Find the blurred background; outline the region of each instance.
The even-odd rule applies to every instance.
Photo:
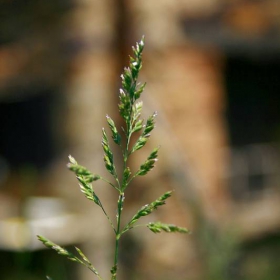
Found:
[[[99,0],[63,0],[35,1],[2,0],[0,6],[0,275],[3,280],[37,280],[49,275],[55,280],[92,279],[93,275],[85,269],[42,247],[36,239],[36,234],[43,235],[63,246],[79,245],[105,278],[109,280],[109,269],[112,264],[113,235],[110,227],[98,208],[85,200],[73,175],[66,168],[68,154],[73,155],[79,163],[86,166],[95,173],[107,176],[103,164],[101,143],[101,128],[106,125],[106,113],[120,123],[117,107],[121,73],[128,60],[132,45],[144,35],[146,39],[141,80],[148,83],[143,97],[145,118],[158,110],[157,126],[144,152],[135,153],[132,168],[136,169],[152,148],[161,145],[159,161],[154,171],[134,184],[127,192],[124,219],[129,219],[135,210],[170,189],[175,190],[173,198],[149,219],[172,223],[189,228],[193,233],[187,236],[162,234],[157,236],[144,228],[130,232],[121,244],[120,279],[125,279],[252,280],[278,280],[280,273],[280,172],[280,0]],[[116,193],[101,184],[95,186],[109,214],[114,217]]]

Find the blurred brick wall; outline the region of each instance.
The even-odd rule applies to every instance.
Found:
[[[64,89],[66,97],[66,114],[63,128],[67,142],[67,150],[80,163],[96,173],[103,175],[105,172],[103,166],[103,154],[101,146],[102,129],[106,124],[106,114],[112,111],[115,106],[115,86],[117,58],[112,45],[115,39],[115,24],[116,18],[114,1],[86,1],[80,0],[75,2],[75,8],[65,17],[65,24],[68,29],[66,33],[67,40],[76,53],[69,67],[69,75]],[[112,241],[111,227],[107,225],[106,220],[96,207],[95,207],[80,193],[76,177],[65,168],[67,161],[67,154],[53,166],[49,183],[56,194],[67,199],[72,210],[83,214],[83,220],[86,225],[86,232],[81,233],[86,242],[82,245],[83,250],[105,278],[109,278],[109,269],[111,265],[112,247]],[[101,185],[97,187],[99,196],[105,200],[110,201],[112,190]],[[79,279],[92,279],[92,272],[79,266],[80,275]],[[105,209],[114,217],[115,207],[108,202]]]
[[[148,84],[146,93],[153,101],[153,105],[158,102],[168,126],[169,131],[166,136],[174,139],[186,163],[190,164],[195,175],[194,187],[208,216],[215,220],[219,220],[228,199],[225,184],[222,178],[223,167],[227,160],[226,154],[221,151],[227,144],[227,130],[224,118],[225,108],[225,91],[223,87],[223,55],[214,48],[206,48],[192,43],[185,33],[180,23],[181,18],[187,14],[193,15],[209,13],[218,8],[222,1],[161,1],[156,3],[149,1],[134,1],[130,8],[134,14],[136,34],[146,34],[147,47],[144,59],[144,74]]]
[[[214,223],[220,222],[226,218],[227,209],[230,205],[226,185],[223,178],[223,169],[227,161],[227,154],[223,152],[223,148],[228,145],[227,130],[224,118],[226,104],[222,73],[224,63],[222,54],[214,48],[206,49],[191,42],[184,32],[179,19],[187,13],[207,13],[219,5],[218,1],[192,1],[193,5],[189,5],[189,1],[140,1],[129,2],[131,16],[134,29],[133,40],[138,40],[144,33],[146,40],[146,48],[144,54],[142,80],[147,82],[146,90],[143,96],[145,110],[145,114],[151,114],[154,110],[158,111],[157,126],[150,140],[149,147],[161,145],[158,167],[138,186],[142,189],[135,198],[135,204],[139,204],[143,196],[152,199],[162,190],[175,189],[174,197],[156,214],[155,218],[185,226],[195,231],[195,223],[194,210],[184,198],[189,196],[190,201],[194,196],[196,207],[202,207],[201,212]],[[160,238],[147,234],[138,237],[136,233],[134,238],[143,245],[143,250],[138,261],[141,266],[138,273],[146,279],[169,279],[173,278],[179,279],[184,275],[193,276],[199,269],[198,256],[190,237],[161,235]],[[134,164],[144,159],[139,155]]]
[[[139,40],[142,35],[146,35],[146,46],[143,71],[140,81],[147,81],[147,87],[143,97],[145,109],[145,117],[156,109],[159,113],[157,127],[147,148],[161,145],[159,167],[146,179],[136,187],[135,194],[127,194],[134,199],[132,205],[127,205],[128,209],[138,209],[139,205],[157,197],[165,190],[176,189],[174,197],[166,207],[154,217],[195,229],[195,222],[190,208],[182,198],[193,192],[198,205],[202,207],[203,214],[213,222],[223,222],[227,215],[230,204],[223,174],[228,158],[223,148],[228,145],[227,130],[224,115],[226,107],[225,92],[223,85],[223,55],[215,48],[206,48],[195,44],[186,35],[180,23],[181,19],[187,16],[206,15],[220,8],[226,2],[221,0],[146,1],[126,1],[129,22],[127,28],[129,44]],[[104,173],[102,163],[101,129],[105,124],[105,116],[107,112],[116,111],[116,99],[114,93],[119,62],[113,49],[116,41],[116,23],[120,16],[116,14],[117,9],[115,1],[95,1],[78,0],[75,9],[65,17],[65,23],[69,28],[66,38],[78,52],[70,66],[69,77],[65,87],[67,98],[67,114],[64,127],[72,155],[80,162],[95,172]],[[139,256],[131,269],[136,269],[146,279],[164,278],[164,276],[179,279],[180,275],[185,275],[198,266],[197,256],[189,237],[161,235],[160,239],[151,234],[135,234],[132,238],[143,250],[139,250]],[[77,195],[77,184],[74,177],[69,176],[64,159],[57,164],[51,183],[57,194],[67,197],[73,209],[87,213],[86,219],[95,220],[87,232],[94,232],[94,236],[89,235],[85,250],[86,254],[101,271],[106,271],[110,265],[110,230],[104,224],[104,219],[89,204],[84,202],[84,197]],[[110,200],[112,196],[109,188],[102,188],[101,195]],[[81,279],[89,279],[90,273],[81,268]],[[179,170],[185,177],[175,181],[173,176]],[[133,163],[136,168],[143,159],[139,154]],[[114,216],[114,205],[109,205],[109,210]],[[134,274],[130,271],[126,278]]]
[[[229,155],[227,151],[229,144],[227,123],[225,117],[227,102],[223,73],[225,59],[218,42],[214,44],[197,44],[183,31],[182,20],[190,18],[200,18],[204,25],[211,24],[215,27],[218,21],[222,29],[224,25],[232,36],[250,37],[266,35],[272,31],[279,30],[279,1],[221,1],[216,0],[203,1],[173,1],[169,0],[155,1],[127,1],[131,11],[136,38],[146,34],[146,51],[144,55],[143,80],[147,82],[146,92],[143,98],[150,110],[155,110],[159,112],[157,128],[152,141],[155,146],[159,143],[162,147],[158,164],[161,172],[156,171],[153,175],[154,184],[167,189],[173,186],[176,188],[175,201],[167,204],[161,218],[172,221],[174,217],[178,217],[178,222],[195,230],[195,211],[184,204],[182,197],[194,195],[197,205],[202,208],[202,215],[219,227],[228,226],[231,221],[235,219],[237,209],[233,207],[225,177],[228,167]],[[144,245],[147,253],[143,253],[141,261],[142,265],[150,279],[166,277],[179,279],[181,275],[189,275],[193,269],[199,271],[199,262],[196,254],[197,248],[192,248],[192,241],[183,240],[175,238],[163,236],[159,238],[146,237]],[[168,174],[177,174],[178,170],[185,174],[185,178],[180,180],[175,176],[168,181]],[[203,33],[199,35],[206,38],[212,35]],[[190,262],[194,267],[187,267]]]
[[[140,81],[147,81],[147,88],[143,97],[145,110],[144,117],[156,110],[159,112],[156,129],[146,149],[161,145],[159,165],[147,178],[136,184],[134,191],[126,195],[134,202],[126,204],[128,214],[124,214],[124,218],[128,219],[132,210],[137,210],[139,206],[157,197],[165,190],[176,189],[174,196],[167,205],[152,218],[175,223],[196,230],[193,208],[189,207],[184,198],[193,195],[202,214],[215,223],[221,225],[228,219],[228,211],[231,206],[223,174],[227,165],[228,156],[224,148],[228,146],[227,125],[225,121],[226,100],[223,77],[224,57],[216,47],[204,47],[193,42],[185,33],[180,21],[187,17],[206,17],[222,9],[226,2],[221,0],[145,1],[122,1],[126,6],[126,23],[123,27],[125,41],[123,46],[127,48],[144,34],[146,38],[146,46],[143,71]],[[67,86],[69,115],[65,124],[72,152],[81,163],[98,172],[105,172],[100,164],[102,160],[102,152],[100,148],[100,129],[105,123],[104,115],[112,110],[116,112],[115,99],[111,95],[114,89],[116,75],[115,71],[119,65],[112,47],[116,33],[117,8],[115,1],[79,1],[78,6],[69,18],[70,38],[82,45],[82,50],[73,62],[71,75]],[[130,237],[134,246],[131,252],[129,243],[123,243],[127,255],[122,255],[124,270],[123,279],[131,279],[135,274],[146,279],[182,278],[182,275],[190,275],[200,270],[199,254],[190,237],[163,235],[158,238],[151,233],[139,234],[133,232]],[[105,272],[110,264],[110,234],[105,234],[106,228],[96,212],[88,211],[88,217],[94,214],[95,223],[99,228],[99,232],[94,231],[93,241],[88,243],[86,250],[96,266]],[[64,180],[58,188],[78,208],[89,209],[83,198],[69,193],[69,184],[74,188],[76,183],[70,178],[67,187]],[[238,29],[245,31],[252,27],[249,22],[239,24],[225,16],[224,20]],[[138,154],[132,164],[136,168],[146,157]],[[103,188],[103,197],[111,198],[110,192]],[[83,270],[83,279],[88,279],[88,273]],[[259,14],[252,8],[252,18]],[[177,173],[184,174],[180,179],[176,178]],[[102,253],[104,241],[108,245]],[[67,173],[58,176],[68,178]],[[114,213],[113,205],[110,211]]]

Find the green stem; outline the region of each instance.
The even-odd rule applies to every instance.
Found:
[[[124,174],[127,167],[127,162],[129,155],[129,143],[130,143],[132,123],[131,122],[132,108],[133,104],[131,104],[130,113],[130,118],[126,123],[127,134],[126,135],[126,142],[125,149],[123,153],[123,177],[122,184],[121,186],[118,180],[117,180],[119,187],[120,194],[119,197],[118,202],[117,223],[117,227],[115,231],[116,235],[115,248],[114,260],[114,264],[111,270],[111,276],[112,274],[111,280],[116,280],[117,278],[118,263],[119,247],[119,241],[122,234],[121,229],[120,231],[121,221],[121,216],[123,208],[124,196],[124,191],[127,187],[127,183],[128,182],[124,183]]]
[[[125,151],[123,153],[123,178],[124,178],[124,174],[127,167],[127,162],[129,155],[129,146],[131,135],[131,125],[129,121],[127,124],[127,138],[126,142]],[[124,179],[122,181],[121,189],[122,193],[126,188],[128,184],[127,181],[124,185]]]
[[[89,266],[86,267],[95,274],[99,280],[103,280],[103,279],[96,271],[96,270]]]
[[[109,222],[115,233],[116,233],[116,230],[114,226],[112,221],[111,220],[109,216],[105,210],[102,204],[101,203],[100,201],[100,206],[103,212],[107,218]]]
[[[121,235],[120,229],[121,221],[121,216],[123,208],[124,194],[125,193],[120,193],[119,199],[118,202],[118,206],[117,221],[116,238],[115,247],[114,264],[111,270],[111,274],[112,274],[111,280],[116,280],[117,278],[118,262],[119,246],[119,242]]]
[[[122,236],[124,233],[137,227],[141,227],[145,226],[146,228],[147,224],[139,224],[137,225],[129,226],[127,225],[121,233]]]
[[[117,187],[108,180],[102,177],[100,177],[101,180],[107,183],[117,190],[119,191],[119,188]],[[118,186],[119,184],[117,180]]]
[[[137,173],[135,174],[128,180],[127,185],[129,185],[133,179],[134,179],[140,174]]]
[[[97,270],[93,267],[91,263],[85,262],[81,260],[77,257],[74,257],[76,261],[77,262],[85,266],[86,267],[96,275],[99,280],[103,280],[103,279],[99,274]]]

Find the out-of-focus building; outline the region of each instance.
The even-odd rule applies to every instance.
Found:
[[[111,253],[111,246],[105,234],[111,230],[103,228],[104,220],[93,219],[96,211],[89,202],[85,203],[84,197],[79,195],[75,178],[66,168],[67,157],[70,152],[83,164],[98,172],[102,166],[102,149],[100,149],[100,137],[101,129],[106,123],[105,114],[111,111],[110,99],[114,99],[116,68],[119,53],[114,48],[116,40],[116,7],[114,1],[51,1],[40,3],[31,0],[24,4],[19,1],[5,1],[1,2],[0,55],[0,110],[1,114],[0,129],[1,183],[1,203],[0,246],[5,255],[0,258],[9,260],[9,252],[34,251],[42,248],[36,239],[37,234],[45,235],[62,245],[86,243],[85,252],[102,271],[108,267],[106,260]],[[4,269],[4,263],[1,277],[16,279],[35,279],[34,270],[31,277],[27,267],[23,273],[16,265],[16,258],[12,254],[10,263],[13,269]],[[54,269],[52,278],[76,278],[72,268],[67,275],[62,263],[61,273]],[[79,279],[87,279],[92,275],[82,268],[79,272]],[[41,277],[48,273],[46,261],[45,268],[41,268]],[[104,189],[104,197],[110,197],[110,193]]]
[[[151,81],[152,94],[148,94],[160,103],[168,117],[169,125],[178,141],[184,149],[187,162],[191,163],[201,181],[197,185],[197,191],[203,200],[203,204],[210,210],[207,215],[221,215],[225,212],[213,209],[222,206],[232,191],[235,197],[253,196],[253,192],[265,188],[263,182],[270,179],[262,179],[270,174],[276,178],[277,162],[276,158],[278,134],[277,103],[277,90],[279,86],[277,81],[279,50],[279,5],[277,1],[161,1],[161,5],[151,3],[151,1],[136,1],[131,6],[135,14],[137,34],[144,33],[151,40],[147,56],[146,74]],[[258,188],[250,186],[253,175],[260,176],[259,184],[264,186]],[[242,188],[233,182],[240,176],[245,181]],[[254,156],[259,159],[259,163],[254,160]],[[217,203],[212,202],[217,199]]]
[[[279,20],[280,6],[278,1],[212,1],[160,1],[161,4],[148,1],[134,1],[130,8],[134,12],[135,24],[138,36],[142,33],[151,39],[147,57],[146,75],[149,81],[149,97],[164,113],[162,128],[165,132],[165,138],[169,138],[171,147],[176,147],[178,159],[176,168],[169,169],[174,162],[170,164],[168,169],[175,173],[181,168],[191,180],[191,188],[196,201],[201,208],[204,216],[218,227],[225,228],[230,227],[235,228],[242,242],[257,239],[264,239],[279,233],[279,118],[278,109],[280,100],[278,96],[279,86],[278,78],[280,67],[279,61],[280,39]],[[189,188],[184,189],[191,196]]]
[[[68,218],[63,227],[53,228],[32,223],[32,230],[19,243],[11,238],[0,238],[3,250],[39,249],[31,235],[46,233],[56,241],[69,245],[79,242],[95,266],[109,273],[111,250],[111,236],[105,220],[78,191],[77,183],[65,167],[67,154],[71,153],[79,162],[97,173],[105,173],[102,167],[101,128],[106,125],[105,116],[108,113],[117,119],[117,98],[120,69],[128,60],[131,45],[145,35],[146,44],[143,72],[140,78],[148,83],[143,96],[145,115],[158,111],[157,126],[146,149],[161,145],[160,159],[155,170],[141,182],[136,181],[135,191],[127,194],[127,220],[131,211],[157,197],[165,190],[175,189],[174,197],[154,218],[188,227],[192,230],[192,236],[156,235],[133,232],[123,244],[124,252],[121,256],[122,279],[228,279],[238,276],[242,268],[245,280],[255,275],[250,262],[250,252],[236,257],[238,249],[254,245],[257,258],[261,252],[255,240],[279,240],[280,217],[280,181],[279,120],[280,22],[280,5],[278,0],[250,0],[228,1],[220,0],[92,1],[78,0],[67,3],[61,0],[42,5],[30,0],[28,5],[17,5],[10,1],[4,1],[0,13],[2,20],[0,31],[0,90],[1,138],[0,142],[1,186],[0,221],[8,221],[25,209],[26,220],[37,221],[34,214],[36,203],[29,196],[47,196],[60,197],[64,203],[57,203],[59,216]],[[268,259],[258,259],[261,279],[275,279],[276,272],[266,267]],[[115,216],[114,196],[109,188],[97,189],[107,202],[108,211]],[[79,279],[90,279],[90,272],[80,268]],[[132,164],[136,168],[146,156],[138,154]],[[244,260],[247,265],[240,264]]]

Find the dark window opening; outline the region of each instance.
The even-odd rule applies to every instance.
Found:
[[[280,188],[279,170],[280,164],[280,65],[280,58],[270,59],[262,59],[243,57],[229,57],[227,60],[225,80],[227,92],[227,117],[231,149],[231,162],[229,178],[230,187],[235,198],[254,197],[262,193],[269,188]]]
[[[1,100],[0,105],[0,154],[2,158],[4,158],[12,169],[17,169],[27,165],[33,166],[39,169],[46,167],[53,157],[54,155],[54,151],[53,134],[51,120],[51,113],[53,97],[53,91],[50,89],[42,89],[36,89],[36,93],[20,93],[21,98],[7,101]]]
[[[239,146],[256,143],[269,142],[280,142],[280,59],[259,60],[248,59],[240,57],[238,58],[228,58],[226,70],[226,86],[228,95],[227,114],[230,135],[231,145],[235,146]]]

